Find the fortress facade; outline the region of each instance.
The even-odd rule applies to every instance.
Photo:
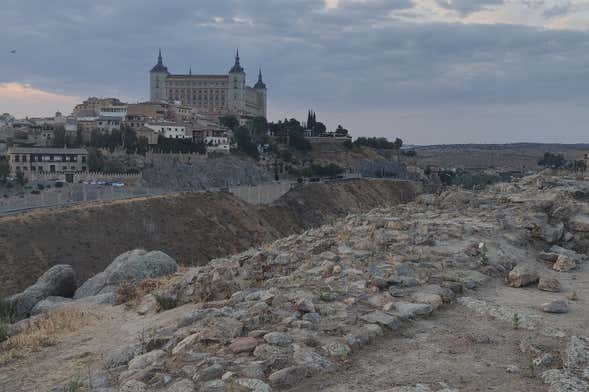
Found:
[[[164,64],[160,50],[156,65],[150,70],[150,100],[154,102],[169,101],[178,101],[185,105],[193,108],[202,113],[218,115],[232,114],[240,116],[255,117],[266,117],[267,109],[267,90],[262,78],[262,74],[260,69],[257,83],[252,87],[246,85],[246,74],[240,63],[239,51],[237,52],[234,64],[227,74],[192,74],[191,70],[186,74],[171,74]]]

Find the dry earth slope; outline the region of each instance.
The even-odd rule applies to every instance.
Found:
[[[182,193],[177,195],[152,197],[33,212],[14,216],[0,217],[0,293],[9,294],[26,287],[51,266],[57,264],[71,264],[82,281],[105,268],[115,256],[132,248],[160,249],[171,255],[185,266],[202,265],[212,258],[239,252],[262,242],[279,238],[320,224],[328,219],[381,206],[394,205],[415,198],[415,187],[410,183],[379,180],[348,180],[314,184],[293,190],[271,205],[258,207],[250,205],[229,194],[223,193]]]
[[[422,195],[416,202],[349,215],[330,224],[251,249],[243,253],[214,260],[204,266],[188,268],[158,282],[139,283],[140,297],[117,306],[70,302],[59,311],[73,312],[83,305],[85,322],[33,351],[14,352],[21,341],[17,335],[0,347],[3,356],[12,348],[13,357],[0,370],[0,389],[29,391],[71,386],[74,379],[79,390],[122,391],[297,391],[448,392],[495,391],[583,392],[589,390],[589,340],[586,336],[589,293],[587,259],[589,244],[589,181],[535,176],[510,184],[497,185],[480,192],[448,191],[438,196]],[[52,315],[54,311],[21,325],[24,335]],[[175,308],[156,298],[173,298]]]

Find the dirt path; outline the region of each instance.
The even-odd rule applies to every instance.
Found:
[[[418,320],[396,337],[386,336],[355,355],[347,368],[324,378],[312,379],[289,392],[321,391],[326,392],[370,392],[385,391],[396,386],[413,386],[419,383],[428,385],[434,390],[441,389],[445,384],[462,392],[493,391],[543,392],[549,389],[537,378],[530,378],[528,368],[529,359],[517,348],[522,339],[531,336],[536,343],[558,350],[560,343],[558,339],[544,337],[526,330],[514,330],[510,324],[475,314],[471,310],[459,305],[454,305],[426,320]],[[514,365],[522,370],[518,373],[508,373],[506,367]]]
[[[21,358],[13,361],[8,365],[0,367],[0,391],[39,392],[46,392],[53,386],[62,385],[74,379],[85,378],[102,370],[104,354],[117,347],[136,342],[140,335],[151,328],[157,328],[174,324],[179,315],[192,309],[191,304],[164,313],[143,317],[132,311],[126,311],[124,305],[112,307],[108,306],[95,306],[87,311],[97,316],[96,321],[81,329],[62,338],[59,344],[48,347],[44,347]]]

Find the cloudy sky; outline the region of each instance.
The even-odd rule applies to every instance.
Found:
[[[249,83],[254,83],[260,66],[269,89],[269,117],[273,120],[288,117],[304,118],[311,107],[331,129],[341,123],[356,135],[401,137],[407,144],[532,141],[545,142],[589,142],[589,0],[167,0],[55,0],[49,3],[39,0],[2,0],[0,7],[0,112],[7,111],[19,116],[49,114],[59,109],[68,113],[76,102],[87,96],[117,96],[131,102],[148,99],[148,72],[155,62],[158,48],[162,49],[164,61],[172,73],[186,73],[190,65],[195,73],[227,73],[238,46]]]

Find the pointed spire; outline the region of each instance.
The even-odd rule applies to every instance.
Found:
[[[255,83],[254,88],[259,89],[266,89],[266,86],[263,81],[262,76],[262,72],[260,67],[259,71],[258,80],[256,84]]]
[[[159,49],[158,53],[157,64],[152,68],[151,72],[168,72],[167,68],[163,65],[163,59],[161,51],[161,49]]]
[[[244,71],[240,64],[239,49],[237,49],[236,53],[234,66],[231,68],[230,73],[244,73]]]

